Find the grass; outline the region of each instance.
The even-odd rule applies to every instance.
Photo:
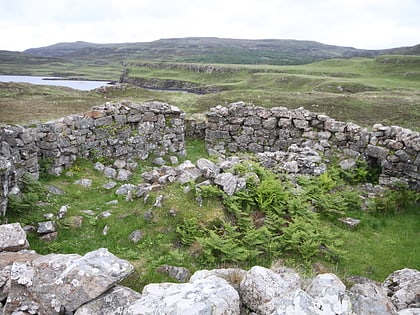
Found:
[[[116,195],[113,190],[109,191],[101,187],[109,180],[104,175],[93,168],[93,161],[79,160],[66,173],[58,177],[49,176],[42,179],[40,183],[42,187],[52,185],[65,191],[65,195],[53,195],[40,192],[36,201],[43,201],[41,205],[33,206],[30,211],[21,211],[9,209],[7,213],[8,221],[32,225],[45,220],[44,215],[48,213],[57,213],[60,207],[66,204],[69,208],[68,213],[64,219],[58,221],[59,236],[57,240],[50,242],[41,241],[35,233],[28,235],[31,248],[42,254],[53,253],[76,253],[83,254],[101,247],[106,247],[114,254],[129,261],[135,266],[136,272],[125,280],[124,284],[140,291],[144,285],[151,282],[175,281],[155,271],[156,267],[165,264],[183,266],[192,271],[205,268],[228,267],[237,267],[248,268],[255,264],[270,266],[272,262],[270,258],[282,259],[287,263],[305,272],[310,273],[308,261],[297,254],[287,253],[282,257],[273,257],[269,254],[243,263],[226,262],[222,264],[210,264],[198,256],[201,248],[195,244],[188,246],[183,245],[177,230],[178,226],[185,224],[185,220],[196,219],[198,226],[205,227],[218,226],[223,218],[229,218],[221,199],[212,197],[204,198],[202,207],[198,205],[194,191],[184,192],[184,188],[175,182],[152,192],[145,203],[143,198],[126,201],[125,197]],[[420,269],[419,234],[419,205],[414,205],[402,213],[382,215],[359,210],[353,205],[346,210],[346,215],[361,219],[362,223],[356,229],[351,230],[325,216],[322,221],[326,229],[330,229],[344,244],[344,253],[339,261],[334,262],[316,257],[311,263],[321,263],[328,271],[333,272],[343,278],[350,275],[362,275],[381,282],[394,270],[404,267]],[[206,157],[203,141],[189,139],[186,146],[187,158],[195,162],[199,157]],[[142,161],[130,182],[134,184],[141,182],[140,174],[152,167],[149,161]],[[133,230],[141,230],[143,237],[136,245],[127,238]],[[82,178],[92,179],[92,186],[87,188],[77,185],[75,181]],[[329,183],[334,190],[339,187],[326,176],[318,179],[313,183]],[[152,206],[158,195],[163,195],[162,208]],[[74,222],[75,216],[83,216],[82,227],[75,227]],[[317,194],[329,188],[315,184],[312,188]],[[112,215],[103,219],[97,216],[104,211],[110,211]],[[152,209],[153,219],[145,219],[144,213]],[[96,215],[85,214],[81,210],[92,210]],[[329,201],[337,196],[327,192]],[[118,204],[107,204],[112,200],[118,200]],[[103,231],[107,225],[108,233],[104,236]],[[105,161],[109,166],[113,161]],[[306,181],[305,188],[310,182]]]
[[[363,126],[370,126],[374,123],[394,124],[420,131],[420,98],[419,81],[420,57],[403,56],[386,56],[373,59],[357,58],[346,60],[329,60],[301,66],[225,65],[228,71],[215,73],[198,73],[184,70],[154,69],[133,66],[129,75],[147,78],[171,79],[221,87],[222,93],[200,95],[177,92],[164,92],[150,91],[129,85],[123,89],[111,89],[104,93],[78,91],[65,88],[19,84],[0,83],[0,123],[32,124],[36,121],[45,121],[89,110],[92,106],[123,99],[135,101],[160,100],[180,107],[189,114],[200,113],[214,106],[240,100],[262,106],[285,106],[291,108],[303,107],[345,121],[352,121]],[[187,248],[181,244],[176,228],[188,218],[198,218],[200,227],[224,217],[224,207],[218,198],[205,199],[202,207],[198,206],[193,192],[183,193],[183,187],[173,184],[152,193],[145,204],[141,198],[128,203],[124,198],[101,187],[108,180],[93,168],[93,161],[79,161],[70,170],[72,174],[44,179],[40,184],[57,186],[67,193],[62,196],[40,194],[40,200],[47,203],[28,212],[8,211],[9,222],[18,221],[24,224],[33,224],[44,220],[43,215],[49,212],[56,213],[62,205],[70,205],[68,216],[59,225],[59,238],[51,243],[41,242],[35,234],[29,236],[31,247],[41,253],[84,253],[104,246],[115,254],[132,262],[137,271],[124,283],[138,290],[146,283],[171,280],[155,271],[155,267],[162,264],[182,265],[193,271],[201,268],[219,267],[204,265],[193,258],[199,248]],[[419,205],[399,214],[376,215],[368,212],[348,210],[347,215],[362,219],[362,224],[355,230],[349,230],[328,219],[322,222],[336,233],[344,243],[345,254],[337,264],[321,261],[327,269],[343,277],[354,274],[366,276],[381,282],[392,271],[405,267],[420,269],[419,236]],[[118,79],[123,67],[118,64],[61,63],[48,59],[42,66],[34,63],[18,72],[16,66],[9,66],[9,73],[47,75],[54,73],[93,79]],[[206,155],[203,141],[187,141],[187,159],[194,161]],[[139,228],[145,237],[136,245],[128,240],[128,234]],[[150,162],[141,162],[131,183],[138,184],[141,173],[151,167]],[[88,209],[96,213],[111,211],[112,217],[99,219],[81,212]],[[93,179],[93,185],[88,189],[73,183],[82,177]],[[298,255],[283,257],[296,267],[304,264]],[[164,196],[163,208],[153,208],[154,199],[160,194]],[[83,224],[79,229],[74,226],[73,217],[83,215]],[[152,208],[154,220],[145,220],[143,214]],[[103,230],[106,225],[110,228],[108,234],[103,236]],[[119,201],[116,205],[106,203],[114,199]],[[269,260],[260,262],[266,266],[270,264]],[[169,214],[169,210],[175,210],[175,216]]]
[[[371,58],[331,59],[310,64],[295,66],[249,65],[216,65],[223,70],[210,73],[200,73],[182,68],[171,68],[167,62],[162,68],[152,68],[146,65],[151,62],[128,63],[129,75],[137,78],[186,81],[205,86],[215,86],[221,89],[220,93],[201,95],[178,92],[165,92],[151,91],[131,86],[121,89],[109,89],[106,93],[84,92],[64,88],[35,86],[20,84],[0,84],[0,123],[10,123],[27,124],[32,120],[45,121],[76,113],[88,111],[91,107],[109,101],[115,102],[126,99],[138,102],[150,100],[160,100],[177,106],[189,113],[201,113],[214,106],[240,100],[264,107],[283,106],[291,108],[304,107],[315,112],[323,113],[341,121],[351,121],[365,127],[369,127],[376,123],[397,125],[419,131],[420,111],[420,56],[400,56],[396,55]],[[25,74],[39,74],[40,69],[50,75],[61,71],[73,77],[118,80],[122,70],[122,64],[112,63],[104,65],[89,64],[85,61],[78,66],[75,62],[61,65],[50,63],[42,67],[30,66]],[[23,69],[9,66],[10,73],[21,73]]]
[[[420,269],[420,252],[415,248],[419,248],[420,244],[419,230],[420,230],[419,206],[406,209],[405,213],[393,215],[374,215],[362,212],[356,213],[352,213],[353,217],[359,218],[362,222],[356,230],[344,229],[340,226],[334,225],[335,231],[339,233],[340,239],[344,241],[344,247],[346,251],[342,262],[335,266],[329,266],[332,270],[336,270],[343,277],[351,275],[358,275],[367,277],[378,281],[382,281],[391,273],[396,270],[406,268]]]

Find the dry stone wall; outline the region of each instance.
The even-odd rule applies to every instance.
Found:
[[[276,151],[286,152],[292,148],[296,151],[296,147],[310,148],[328,156],[335,151],[350,157],[362,157],[382,168],[383,179],[397,178],[406,182],[414,189],[420,190],[420,136],[418,132],[396,126],[384,126],[380,124],[374,125],[371,131],[349,122],[342,122],[321,114],[317,114],[301,108],[290,110],[284,107],[265,108],[254,106],[249,106],[242,102],[238,102],[225,106],[218,106],[210,110],[207,114],[208,119],[205,138],[208,151],[212,153],[221,154],[243,151],[253,152]]]
[[[40,164],[48,165],[49,171],[54,174],[59,174],[79,157],[88,158],[101,156],[116,159],[145,159],[151,156],[163,156],[167,154],[185,155],[185,135],[200,137],[204,134],[208,152],[221,154],[239,152],[279,152],[274,158],[288,159],[292,156],[301,156],[295,152],[307,151],[314,155],[309,161],[319,162],[318,152],[327,156],[335,151],[352,158],[360,156],[381,167],[384,180],[397,178],[406,182],[414,189],[420,190],[420,137],[418,132],[395,126],[374,125],[371,132],[353,123],[337,121],[325,115],[313,113],[302,108],[290,110],[284,107],[265,108],[247,105],[242,102],[212,108],[206,115],[206,121],[201,118],[186,123],[184,113],[176,107],[160,102],[149,102],[138,104],[123,101],[115,104],[108,103],[94,108],[87,113],[68,116],[55,121],[28,128],[17,126],[0,126],[0,215],[4,215],[7,207],[7,195],[17,192],[26,172],[35,178],[39,177]],[[315,169],[312,162],[308,164],[308,159],[302,161],[310,166],[305,169]],[[291,170],[298,169],[291,161],[287,166]]]
[[[174,106],[159,102],[149,102],[138,104],[127,102],[121,102],[116,104],[109,103],[94,108],[90,111],[83,114],[71,115],[49,123],[40,124],[33,128],[26,128],[18,126],[5,126],[0,128],[0,215],[6,212],[8,194],[18,190],[24,174],[29,172],[36,180],[39,176],[40,164],[48,165],[49,171],[57,175],[72,164],[78,157],[91,158],[100,156],[112,158],[135,159],[145,159],[151,156],[163,156],[167,154],[185,156],[185,146],[184,113]]]

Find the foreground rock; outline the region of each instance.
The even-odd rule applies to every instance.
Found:
[[[396,271],[387,277],[384,282],[382,286],[388,296],[397,310],[400,310],[408,308],[420,308],[420,273],[418,270],[405,268],[401,270]],[[419,315],[420,314],[420,310],[418,310]]]
[[[186,314],[195,315],[202,314],[227,315],[240,314],[239,301],[239,294],[226,280],[213,276],[206,278],[197,280],[190,283],[180,284],[167,283],[157,284],[150,284],[145,287],[142,294],[142,298],[134,303],[128,308],[127,315],[139,315],[168,314],[177,315]]]
[[[0,252],[5,251],[18,251],[29,247],[29,244],[26,238],[26,234],[19,223],[8,224],[0,225]]]
[[[51,254],[37,258],[31,261],[23,262],[15,262],[11,265],[9,293],[3,310],[5,315],[17,312],[27,311],[31,314],[58,314],[62,310],[73,312],[82,305],[96,298],[113,286],[133,271],[133,266],[126,261],[116,257],[105,249],[99,249],[84,256],[73,254],[68,255],[60,254]]]
[[[141,299],[141,294],[126,287],[120,286],[116,286],[104,294],[88,303],[81,306],[75,313],[75,315],[90,315],[94,314],[109,315],[121,315],[126,314],[128,306],[137,300]]]
[[[305,288],[299,275],[292,269],[284,267],[271,270],[257,265],[247,271],[234,268],[196,271],[190,278],[188,283],[171,283],[149,284],[144,287],[142,294],[116,284],[133,271],[133,266],[126,261],[116,257],[106,249],[102,248],[82,256],[75,254],[51,254],[43,256],[26,249],[16,252],[0,251],[0,315],[50,315],[65,314],[86,315],[91,314],[118,315],[178,314],[199,315],[209,314],[232,315],[249,314],[266,315],[337,315],[388,315],[420,315],[420,271],[413,269],[403,269],[394,272],[381,284],[369,280],[357,282],[348,290],[336,275],[328,273],[318,274]],[[7,250],[15,250],[26,241],[19,224],[0,226],[3,236],[0,242]],[[164,272],[180,281],[188,281],[189,271],[182,267],[163,265],[157,271]]]

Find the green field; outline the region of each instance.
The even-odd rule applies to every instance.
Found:
[[[278,201],[313,219],[300,223],[309,230],[316,226],[332,233],[335,239],[342,242],[339,258],[329,259],[321,255],[312,255],[311,239],[305,241],[306,247],[293,247],[293,235],[287,240],[294,249],[278,248],[276,254],[270,250],[255,255],[245,244],[237,245],[232,240],[252,239],[255,231],[249,226],[241,226],[236,230],[230,230],[234,215],[248,223],[241,212],[234,213],[235,200],[228,202],[214,191],[208,192],[210,198],[204,199],[203,207],[198,206],[193,191],[184,194],[182,186],[174,184],[152,193],[147,203],[137,199],[130,203],[101,187],[108,180],[93,169],[93,162],[80,160],[65,174],[59,177],[44,177],[28,191],[28,198],[13,204],[7,213],[9,222],[18,221],[25,225],[42,221],[44,213],[55,212],[64,204],[69,205],[69,217],[59,224],[59,238],[51,243],[40,242],[35,234],[29,237],[32,248],[42,253],[82,253],[105,246],[115,254],[132,262],[138,271],[127,281],[127,285],[139,289],[148,282],[170,280],[155,272],[156,267],[163,264],[182,265],[193,271],[202,268],[238,266],[247,268],[254,264],[269,266],[273,263],[285,263],[311,275],[316,265],[341,276],[360,275],[381,281],[394,270],[407,267],[420,269],[419,234],[420,229],[418,195],[405,191],[388,195],[375,203],[369,211],[360,211],[360,196],[365,193],[358,184],[350,184],[337,177],[337,169],[329,169],[330,175],[309,180],[299,196]],[[301,107],[345,121],[351,121],[368,128],[375,123],[401,126],[420,131],[420,56],[389,55],[372,58],[332,59],[309,64],[292,66],[221,64],[214,64],[215,71],[202,72],[194,71],[198,64],[190,64],[133,60],[123,63],[99,58],[95,61],[20,57],[0,58],[0,68],[4,74],[41,75],[58,75],[73,78],[118,80],[125,70],[129,77],[163,82],[169,80],[193,83],[197,86],[218,88],[221,92],[205,94],[154,91],[131,85],[99,91],[83,92],[65,88],[24,84],[0,83],[0,124],[34,124],[89,110],[93,106],[124,99],[137,102],[159,100],[178,106],[189,115],[201,113],[217,105],[240,101],[266,107],[281,106],[292,108]],[[354,230],[343,227],[328,213],[331,209],[344,215],[362,219],[362,224]],[[187,158],[193,161],[207,156],[202,141],[187,139]],[[155,209],[153,221],[144,220],[143,213],[149,209],[158,193],[164,196],[163,208]],[[327,211],[324,217],[321,211],[319,220],[305,210],[309,208],[312,197]],[[99,219],[79,212],[88,209],[98,212],[111,210],[114,215],[108,219]],[[138,245],[128,241],[128,235],[135,229],[141,229],[145,237]],[[137,185],[141,180],[140,173],[151,168],[150,162],[142,162],[131,182]],[[42,189],[49,185],[57,186],[67,193],[63,196],[51,196]],[[86,189],[74,184],[75,180],[83,177],[93,179],[93,187]],[[83,215],[82,228],[74,227],[73,216]],[[248,208],[256,207],[254,196],[238,196],[249,201]],[[216,237],[223,227],[231,236],[223,240]],[[105,236],[102,231],[108,223],[110,233]],[[116,206],[105,203],[114,199],[120,201]],[[170,209],[176,210],[177,216],[168,215]],[[407,203],[403,201],[417,198],[417,202]],[[36,206],[40,200],[46,203],[43,207]],[[193,234],[204,229],[208,234]],[[383,205],[396,206],[390,211]],[[264,237],[264,232],[258,232],[257,237]],[[290,197],[291,191],[284,191],[285,195]],[[330,188],[318,190],[325,185]],[[220,254],[224,249],[226,256]]]
[[[128,77],[135,78],[191,82],[199,86],[220,88],[221,92],[202,95],[188,93],[151,91],[133,86],[126,86],[123,90],[110,89],[105,93],[83,92],[66,89],[33,86],[18,84],[0,84],[0,111],[1,123],[18,123],[25,124],[35,121],[44,121],[75,113],[89,110],[91,106],[101,104],[107,101],[116,101],[127,99],[135,101],[160,100],[177,106],[189,113],[200,113],[214,106],[240,100],[265,107],[284,106],[291,108],[304,107],[315,112],[323,113],[340,120],[349,121],[368,127],[375,123],[398,125],[419,131],[420,111],[420,57],[392,55],[373,58],[334,59],[298,66],[247,65],[215,65],[222,70],[209,73],[186,70],[188,67],[172,67],[170,63],[157,63],[158,67],[139,66],[135,64],[157,64],[152,62],[128,62],[126,68],[129,72]],[[66,74],[74,78],[119,80],[124,65],[117,63],[102,65],[84,63],[58,63],[54,61],[39,65],[33,65],[26,68],[25,72],[15,71],[15,73],[26,74],[49,75]],[[12,65],[8,64],[10,74],[14,71]],[[14,69],[23,70],[15,64]]]
[[[110,180],[93,168],[94,161],[79,160],[60,177],[44,176],[40,182],[30,183],[24,191],[27,196],[22,200],[12,200],[7,213],[8,222],[19,222],[23,225],[34,225],[43,220],[46,213],[56,213],[61,206],[67,205],[69,211],[64,219],[58,221],[59,239],[50,242],[40,241],[35,232],[28,235],[31,248],[42,254],[53,253],[76,253],[83,254],[103,246],[120,257],[128,260],[136,267],[136,271],[124,284],[140,291],[146,283],[174,280],[158,273],[155,269],[164,264],[183,266],[192,271],[203,269],[234,267],[249,268],[255,264],[269,267],[273,264],[283,264],[294,267],[307,276],[311,276],[316,272],[334,272],[342,278],[353,275],[363,276],[382,281],[395,270],[405,268],[420,268],[419,205],[419,196],[405,190],[392,192],[379,202],[373,199],[368,211],[361,211],[361,197],[364,193],[359,186],[344,181],[333,167],[324,176],[309,178],[302,176],[299,193],[282,178],[273,177],[264,171],[256,169],[261,179],[267,179],[258,186],[249,186],[248,190],[228,198],[216,189],[209,189],[203,196],[203,204],[199,205],[193,184],[188,192],[179,183],[173,183],[151,192],[146,202],[141,198],[130,201],[114,193],[101,187]],[[203,142],[189,139],[187,143],[187,158],[194,162],[200,157],[207,157]],[[130,182],[135,185],[142,181],[140,174],[152,168],[150,161],[142,161]],[[347,228],[336,219],[342,216],[350,216],[361,220],[361,224],[355,229]],[[254,226],[248,213],[251,209],[253,218],[258,214],[266,213],[264,228]],[[141,230],[143,238],[137,243],[131,242],[128,237],[133,230]],[[275,216],[286,210],[288,221],[292,216],[294,224],[287,229],[282,218]],[[52,185],[65,191],[64,196],[47,193],[46,188]],[[92,179],[92,186],[87,188],[77,185],[75,181],[82,178]],[[162,207],[152,207],[158,195],[163,196]],[[105,218],[96,215],[109,210],[113,215]],[[392,210],[384,210],[379,205],[385,202]],[[243,164],[237,171],[247,172],[247,165]],[[320,243],[328,248],[328,253],[320,250]],[[80,215],[83,221],[80,228],[76,223]],[[153,214],[151,218],[143,215],[151,209]],[[316,199],[317,215],[312,209]],[[113,163],[109,160],[102,160],[107,166]],[[86,214],[82,210],[91,210],[94,214]],[[105,236],[103,232],[106,226],[108,231]],[[111,199],[119,202],[110,204]],[[236,204],[242,207],[231,207]]]

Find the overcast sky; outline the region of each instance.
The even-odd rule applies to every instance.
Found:
[[[206,36],[230,38],[263,39],[269,38],[286,39],[312,40],[328,44],[368,49],[380,49],[420,44],[420,0],[0,0],[0,49],[21,51],[29,48],[45,46],[59,42],[84,41],[100,43],[145,42],[165,38],[197,36]]]

